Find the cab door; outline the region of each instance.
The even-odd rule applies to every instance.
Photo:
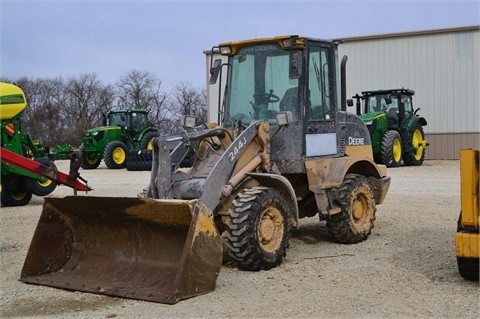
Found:
[[[306,157],[333,155],[337,155],[337,114],[335,82],[334,57],[332,50],[331,44],[310,43],[307,64],[308,72],[306,76],[306,102],[305,113],[306,117],[305,122],[305,153]]]

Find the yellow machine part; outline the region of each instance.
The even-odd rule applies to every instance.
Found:
[[[203,294],[214,290],[222,262],[222,242],[209,211],[199,200],[157,200],[149,198],[124,198],[81,196],[68,196],[66,197],[46,197],[41,215],[23,266],[20,280],[24,282],[67,289],[172,304],[184,299]]]
[[[0,82],[0,120],[8,119],[12,118],[21,112],[26,108],[27,104],[26,98],[24,93],[21,88],[15,85],[8,83]]]
[[[461,217],[459,221],[462,230],[457,233],[455,238],[456,248],[456,253],[457,257],[476,258],[480,257],[479,250],[480,252],[479,217],[479,151],[472,149],[462,149],[460,154],[461,192]]]

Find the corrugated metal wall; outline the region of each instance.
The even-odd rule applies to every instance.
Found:
[[[415,90],[414,107],[421,107],[420,114],[427,119],[428,124],[424,129],[430,144],[426,154],[426,159],[459,159],[459,148],[466,147],[480,148],[480,28],[471,27],[419,32],[341,39],[345,41],[339,47],[339,56],[347,55],[349,57],[347,67],[347,93],[350,97],[362,91],[405,87]]]

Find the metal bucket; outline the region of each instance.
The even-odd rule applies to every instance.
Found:
[[[187,298],[213,291],[222,263],[222,242],[208,209],[199,200],[157,200],[149,198],[130,198],[75,196],[47,197],[23,267],[20,280],[28,283],[101,294],[172,304]]]

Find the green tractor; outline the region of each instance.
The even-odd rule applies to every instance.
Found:
[[[118,169],[125,168],[128,154],[144,150],[152,150],[152,139],[158,135],[158,129],[152,126],[148,119],[148,112],[144,109],[134,109],[132,110],[111,110],[104,118],[103,126],[90,129],[86,131],[82,137],[82,143],[79,148],[81,160],[81,167],[84,169],[95,169],[99,166],[102,159],[107,167],[111,169]]]
[[[29,135],[23,131],[22,126],[23,113],[26,108],[27,104],[26,96],[21,88],[10,83],[0,82],[0,111],[1,131],[0,135],[2,148],[36,161],[56,171],[56,166],[48,156],[47,152],[40,142],[32,140]],[[57,184],[49,179],[11,164],[1,161],[1,202],[3,206],[23,206],[29,203],[33,195],[42,196],[46,196],[56,189]]]
[[[425,139],[423,127],[427,125],[427,120],[417,114],[420,108],[414,109],[412,96],[416,93],[413,90],[401,88],[403,89],[394,89],[370,91],[364,91],[361,96],[357,95],[352,98],[356,98],[356,112],[367,126],[369,130],[372,142],[372,146],[375,162],[380,164],[384,164],[388,167],[397,167],[401,165],[402,159],[405,166],[419,166],[423,164],[426,148],[428,144]],[[349,100],[348,105],[353,107],[353,100]]]

